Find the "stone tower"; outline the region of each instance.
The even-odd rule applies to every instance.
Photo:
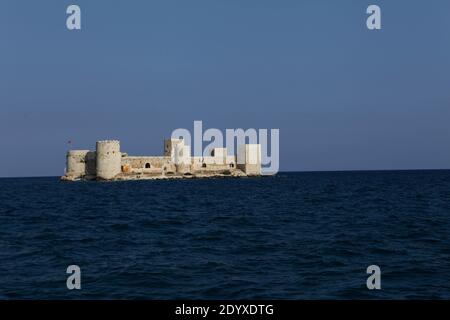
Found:
[[[261,175],[261,144],[245,144],[238,146],[237,163],[237,167],[243,171],[248,175]]]
[[[75,179],[85,176],[86,172],[86,157],[89,152],[89,150],[71,150],[67,152],[66,165],[66,175],[71,177]]]
[[[121,161],[120,142],[116,140],[105,140],[103,141],[98,141],[96,144],[96,167],[97,179],[106,180],[112,179],[121,172]]]
[[[183,139],[170,139],[166,139],[164,143],[164,156],[171,157],[171,161],[176,165],[176,171],[179,173],[183,173],[190,172],[191,168],[191,154],[190,146],[186,146]]]

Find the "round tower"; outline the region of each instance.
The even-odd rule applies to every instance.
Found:
[[[86,173],[86,157],[89,152],[89,150],[71,150],[67,152],[66,165],[66,176],[73,178],[79,178],[85,175]]]
[[[96,144],[96,169],[97,179],[108,180],[112,179],[121,172],[121,161],[120,142],[116,140],[105,140],[103,141],[98,141]]]

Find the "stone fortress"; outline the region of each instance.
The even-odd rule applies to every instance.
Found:
[[[83,150],[68,150],[65,176],[61,176],[62,180],[72,181],[83,180],[135,180],[179,178],[210,177],[221,177],[230,176],[234,177],[257,176],[261,175],[261,144],[243,144],[237,146],[237,155],[228,155],[227,148],[214,148],[209,156],[191,156],[190,147],[185,144],[183,139],[166,139],[164,143],[164,156],[131,156],[120,151],[120,142],[116,140],[97,141],[95,151]]]

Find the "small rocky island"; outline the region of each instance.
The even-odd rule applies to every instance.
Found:
[[[191,156],[190,147],[185,144],[183,139],[166,139],[164,143],[164,156],[131,156],[120,151],[120,142],[116,140],[97,141],[95,151],[85,150],[69,150],[67,154],[66,173],[60,180],[68,181],[91,180],[138,180],[183,178],[234,177],[257,176],[261,175],[261,144],[248,144],[238,145],[237,155],[227,155],[227,148],[214,148],[209,156]]]

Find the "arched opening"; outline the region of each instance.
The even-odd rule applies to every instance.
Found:
[[[234,164],[232,163],[228,166],[230,166],[230,168],[234,168]]]
[[[213,149],[210,154],[213,158],[215,155],[215,150]]]
[[[145,166],[146,169],[152,168],[151,167],[150,163],[146,163]]]
[[[206,163],[203,163],[202,166],[204,168],[208,167],[207,166]]]

